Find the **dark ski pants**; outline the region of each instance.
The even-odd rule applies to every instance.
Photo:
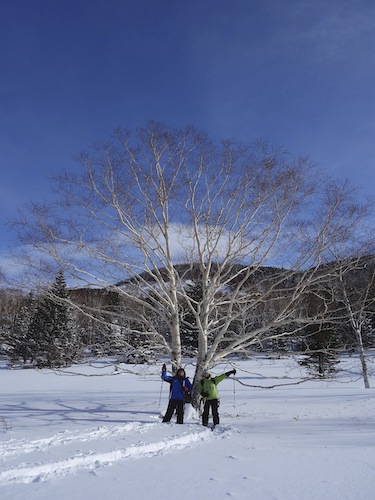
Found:
[[[205,427],[206,426],[208,425],[209,413],[211,408],[214,426],[219,424],[219,416],[218,411],[219,405],[219,401],[218,399],[214,399],[212,400],[206,400],[204,404],[204,407],[202,417],[202,423]]]
[[[163,422],[168,422],[172,419],[173,414],[175,410],[177,414],[177,423],[179,424],[183,424],[184,410],[184,401],[182,400],[171,399],[169,402],[167,410],[165,415],[163,419]]]

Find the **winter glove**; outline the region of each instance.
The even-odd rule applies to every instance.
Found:
[[[162,371],[166,371],[167,369],[165,362],[162,366]]]
[[[188,387],[184,386],[183,385],[182,389],[184,393],[189,393],[189,391]]]
[[[234,375],[236,374],[236,370],[234,369],[232,370],[225,373],[225,374],[228,378],[230,375]]]
[[[201,393],[204,398],[207,398],[209,395],[209,393],[205,391],[204,391]]]

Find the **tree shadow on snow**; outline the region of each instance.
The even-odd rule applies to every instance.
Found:
[[[142,408],[137,408],[137,401],[128,398],[124,395],[117,397],[111,396],[104,402],[92,395],[82,398],[70,397],[58,398],[54,395],[43,395],[42,399],[38,394],[33,398],[30,394],[22,400],[15,402],[9,401],[9,395],[4,402],[5,397],[1,398],[0,416],[8,421],[12,422],[12,427],[32,427],[39,424],[44,426],[70,423],[83,424],[108,424],[106,425],[125,423],[136,421],[143,423],[155,422],[155,418],[161,413],[155,401],[147,403],[142,403]],[[19,393],[17,397],[23,397]]]

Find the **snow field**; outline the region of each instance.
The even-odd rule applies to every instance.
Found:
[[[128,444],[136,437],[163,425],[161,424],[145,424],[135,423],[122,426],[116,426],[112,428],[102,427],[95,429],[88,429],[82,432],[72,432],[64,431],[48,438],[30,441],[24,439],[7,441],[0,446],[0,458],[2,462],[12,457],[20,458],[26,454],[38,452],[47,462],[32,464],[26,466],[22,464],[8,469],[0,473],[0,485],[16,483],[27,483],[50,480],[74,473],[80,470],[90,470],[111,465],[116,462],[132,459],[138,459],[182,450],[188,447],[195,446],[217,437],[222,437],[226,430],[218,430],[213,433],[208,429],[200,429],[187,425],[182,435],[171,435],[166,437],[161,441],[142,441],[135,444]],[[101,447],[105,446],[103,441],[111,438],[117,438],[127,443],[126,447],[99,452],[89,451],[78,451],[72,457],[69,453],[67,458],[55,461],[48,460],[48,451],[54,447],[61,447],[74,442],[81,446],[90,441],[99,441]]]
[[[360,379],[356,360],[349,360],[348,368],[334,381],[317,380],[299,384],[301,371],[292,360],[258,360],[236,361],[237,381],[225,380],[219,385],[221,425],[213,431],[202,427],[195,411],[187,404],[185,425],[163,424],[160,417],[167,405],[168,387],[160,381],[158,367],[124,367],[135,372],[119,375],[106,363],[98,364],[108,376],[96,377],[99,369],[81,365],[74,369],[81,375],[64,374],[44,371],[0,369],[2,384],[0,399],[0,416],[7,425],[0,426],[0,498],[7,500],[107,500],[137,499],[152,500],[196,500],[201,498],[217,500],[232,498],[242,500],[368,500],[372,498],[375,484],[375,418],[373,389],[365,390]],[[249,386],[270,386],[276,383],[293,384],[267,389]],[[226,365],[215,369],[214,374],[227,369]]]

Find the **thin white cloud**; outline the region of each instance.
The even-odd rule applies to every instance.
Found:
[[[364,64],[366,69],[373,68],[373,49],[375,38],[375,12],[374,5],[368,5],[369,9],[358,10],[352,3],[352,9],[340,8],[339,3],[334,7],[327,2],[320,15],[316,16],[315,20],[307,30],[301,30],[298,36],[299,41],[304,42],[305,47],[311,48],[310,53],[315,56],[316,61],[321,62],[343,62],[353,64],[359,66]]]

